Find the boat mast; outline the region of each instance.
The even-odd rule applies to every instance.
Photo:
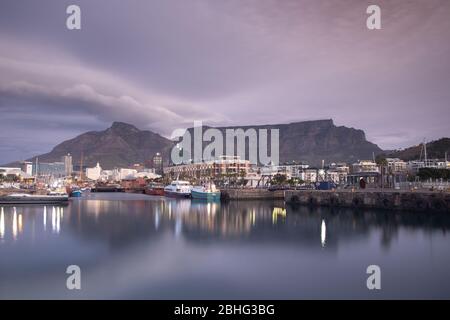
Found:
[[[424,150],[424,155],[425,163],[425,167],[428,167],[427,154],[427,152],[425,140],[424,138],[424,144],[423,142]]]
[[[83,180],[83,151],[81,151],[80,164],[80,181],[82,184]]]

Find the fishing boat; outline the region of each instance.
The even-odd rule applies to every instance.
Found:
[[[164,195],[164,185],[163,185],[159,183],[151,183],[147,185],[144,190],[145,194],[149,195],[162,196]]]
[[[164,189],[164,193],[166,196],[181,197],[190,197],[191,195],[192,186],[189,181],[176,180],[172,181],[170,185],[167,185]]]
[[[21,193],[14,194],[10,194],[5,196],[0,196],[0,204],[63,204],[68,202],[69,198],[67,194],[53,195],[36,195]]]
[[[192,192],[191,190],[191,195],[193,199],[197,199],[211,201],[216,201],[220,200],[221,193],[220,190],[216,189],[216,186],[213,184],[205,184],[207,185],[193,187]]]
[[[79,187],[75,186],[71,187],[72,186],[67,186],[66,189],[66,193],[71,197],[81,197],[83,193],[83,192]]]
[[[81,197],[83,193],[80,189],[76,189],[78,190],[74,190],[70,193],[70,197]]]

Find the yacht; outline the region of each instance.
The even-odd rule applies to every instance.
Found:
[[[166,196],[185,197],[190,197],[192,188],[192,186],[189,181],[175,180],[177,181],[172,181],[172,183],[168,185],[164,188],[164,192]]]

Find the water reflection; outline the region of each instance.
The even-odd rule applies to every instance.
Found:
[[[32,233],[33,239],[36,236],[35,231],[36,232],[35,228],[42,226],[42,233],[43,236],[47,228],[47,207],[33,206],[21,206],[15,207],[0,207],[0,239],[18,241],[21,235],[27,233],[26,226],[28,225],[32,227],[28,231]],[[62,220],[64,216],[64,207],[53,207],[50,215],[52,232],[58,235],[61,230]],[[39,220],[36,224],[37,217]]]
[[[17,212],[15,206],[13,209],[13,215],[12,228],[12,232],[14,240],[17,238]]]
[[[446,232],[450,227],[450,217],[446,215],[399,213],[381,211],[299,207],[286,206],[283,202],[251,202],[208,203],[125,194],[103,195],[98,194],[72,201],[67,207],[49,206],[22,206],[0,208],[0,256],[9,256],[0,260],[0,276],[13,275],[0,285],[0,297],[9,297],[12,289],[21,298],[29,290],[28,283],[17,289],[17,284],[29,274],[36,275],[35,296],[42,297],[42,285],[47,285],[47,277],[63,277],[66,266],[75,262],[83,265],[92,282],[92,288],[105,288],[102,294],[86,290],[95,297],[103,297],[107,293],[117,291],[124,285],[125,298],[127,292],[152,292],[156,298],[162,292],[167,292],[166,298],[174,298],[178,292],[187,292],[181,298],[191,298],[190,294],[195,292],[205,299],[212,292],[216,298],[231,298],[220,293],[249,292],[242,298],[283,298],[269,295],[272,289],[288,298],[296,298],[298,292],[313,293],[315,286],[305,289],[315,277],[318,297],[329,287],[349,292],[358,287],[347,285],[358,276],[354,269],[357,262],[365,282],[365,267],[374,261],[388,267],[391,263],[398,272],[391,278],[410,276],[401,283],[412,283],[412,279],[429,279],[438,283],[450,266],[449,256],[441,253],[450,250],[450,240]],[[107,271],[120,274],[116,279],[128,279],[116,287],[107,287],[111,280]],[[436,292],[433,284],[420,283],[421,292]],[[412,261],[409,272],[405,274],[399,266],[406,261]],[[52,283],[57,297],[61,286],[59,278]],[[450,286],[445,286],[435,296],[450,292]],[[149,288],[140,288],[146,282]]]
[[[128,201],[114,201],[100,200],[74,201],[67,209],[67,219],[64,219],[64,207],[52,206],[50,216],[46,207],[16,207],[1,209],[0,218],[0,237],[4,239],[10,224],[13,241],[17,239],[24,231],[24,226],[41,214],[42,230],[46,232],[48,215],[51,222],[51,232],[56,235],[60,234],[64,225],[77,236],[87,240],[104,241],[116,247],[131,245],[133,242],[161,236],[170,232],[176,239],[181,237],[189,241],[227,241],[238,239],[247,241],[270,242],[279,241],[288,244],[296,243],[303,246],[312,246],[316,243],[323,248],[334,249],[342,241],[367,237],[372,229],[381,230],[380,244],[387,249],[395,238],[400,227],[413,229],[419,226],[421,231],[430,232],[438,230],[444,233],[450,228],[450,220],[448,216],[369,211],[361,212],[344,209],[331,210],[327,208],[312,209],[307,207],[294,208],[287,206],[282,202],[232,202],[225,204],[196,202],[188,200],[178,200],[157,198],[151,201],[140,200]]]
[[[325,247],[326,241],[326,227],[325,220],[322,220],[321,227],[321,243],[322,247]]]
[[[5,225],[4,214],[4,210],[2,206],[0,209],[0,239],[3,239],[5,232]]]

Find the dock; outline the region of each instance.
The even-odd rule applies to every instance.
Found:
[[[446,192],[432,191],[411,191],[389,190],[376,189],[354,190],[284,190],[270,191],[266,189],[225,189],[220,191],[222,192],[222,200],[228,201],[261,200],[283,200],[287,203],[293,205],[323,206],[332,207],[345,207],[359,209],[365,208],[370,209],[397,210],[413,212],[435,212],[450,213],[450,193]]]

